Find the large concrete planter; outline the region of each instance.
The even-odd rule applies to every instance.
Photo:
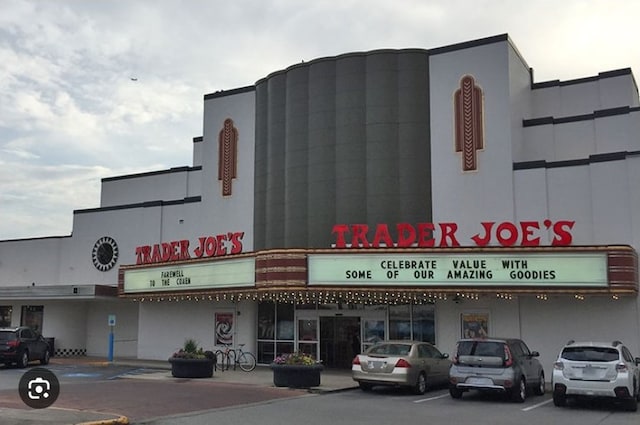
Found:
[[[323,369],[323,365],[319,364],[315,365],[297,365],[271,364],[270,367],[273,372],[273,382],[276,387],[307,388],[316,387],[320,385],[321,379],[321,372]]]
[[[172,376],[179,378],[208,378],[213,376],[213,371],[216,360],[207,358],[203,359],[170,358],[169,361],[171,365]]]

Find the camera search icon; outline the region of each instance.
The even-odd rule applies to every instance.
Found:
[[[19,394],[23,402],[28,406],[35,409],[47,408],[55,402],[59,395],[60,387],[59,382],[55,374],[49,370],[44,368],[34,368],[23,374],[19,382]]]

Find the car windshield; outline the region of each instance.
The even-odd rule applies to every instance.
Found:
[[[16,338],[15,333],[11,332],[0,332],[0,341],[8,341],[15,340]]]
[[[615,348],[609,347],[566,347],[563,351],[561,357],[566,360],[577,361],[606,362],[617,361],[619,358],[619,353]]]
[[[405,344],[382,344],[372,347],[368,354],[385,355],[407,355],[411,349],[411,345]]]
[[[499,342],[479,341],[461,341],[458,346],[458,356],[466,356],[473,355],[477,356],[500,357],[504,357],[504,348],[503,343]]]

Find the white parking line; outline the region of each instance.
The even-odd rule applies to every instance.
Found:
[[[553,399],[550,399],[545,401],[522,409],[522,411],[529,411],[542,406],[549,403],[553,401]]]
[[[412,401],[415,403],[421,403],[423,402],[435,400],[447,397],[450,395],[448,394],[443,394],[443,395],[432,397],[424,399],[416,400]]]

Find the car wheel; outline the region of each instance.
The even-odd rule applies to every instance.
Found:
[[[427,385],[426,376],[424,373],[420,373],[415,384],[413,388],[414,393],[420,395],[425,393]]]
[[[566,396],[562,393],[555,391],[553,393],[553,402],[556,407],[562,407],[566,406]]]
[[[455,399],[461,399],[463,394],[463,391],[454,386],[450,386],[449,389],[450,396]]]
[[[50,355],[48,350],[45,350],[41,359],[40,360],[41,365],[46,365],[48,364],[50,359]]]
[[[371,391],[371,390],[373,386],[372,384],[361,382],[359,382],[359,386],[362,391]]]
[[[23,351],[20,357],[17,362],[17,367],[21,368],[25,368],[28,364],[29,360],[29,356],[27,350]]]
[[[541,372],[539,377],[539,381],[538,386],[535,387],[534,392],[537,395],[544,395],[545,391],[545,379],[544,374],[545,373]]]
[[[526,382],[523,376],[519,380],[517,387],[512,389],[512,393],[511,394],[513,401],[520,403],[523,403],[526,399]]]

